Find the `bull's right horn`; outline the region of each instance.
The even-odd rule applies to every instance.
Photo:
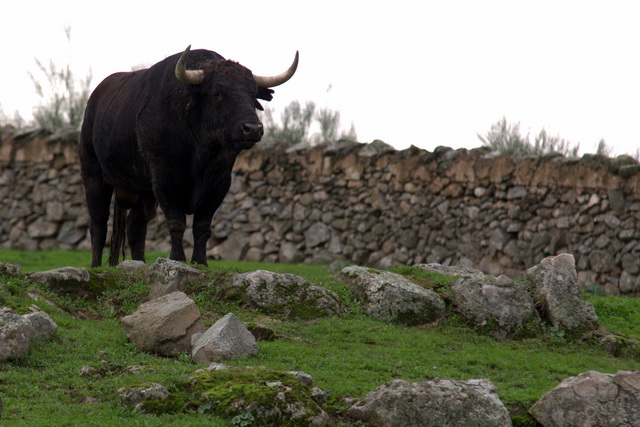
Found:
[[[184,52],[183,52],[176,65],[175,74],[178,80],[184,83],[189,84],[202,84],[204,77],[204,70],[187,70],[186,65],[187,59],[190,51],[191,45],[189,45]]]
[[[277,86],[282,84],[289,80],[294,74],[298,66],[299,57],[299,53],[297,51],[293,62],[288,69],[284,72],[276,76],[258,76],[254,75],[254,79],[256,82],[258,87],[268,88]]]

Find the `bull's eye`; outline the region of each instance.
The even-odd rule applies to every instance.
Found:
[[[210,96],[214,101],[218,101],[222,99],[223,97],[223,93],[219,84],[214,84],[211,88]]]

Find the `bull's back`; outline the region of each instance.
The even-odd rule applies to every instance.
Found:
[[[81,133],[81,160],[83,164],[93,161],[101,171],[105,181],[115,187],[138,191],[150,190],[150,185],[147,167],[139,153],[135,130],[138,113],[144,105],[146,87],[143,77],[144,71],[117,73],[109,76],[99,84],[91,95],[88,101]]]

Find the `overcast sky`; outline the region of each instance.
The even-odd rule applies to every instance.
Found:
[[[27,72],[36,70],[34,57],[46,62],[51,58],[59,64],[70,63],[78,78],[92,71],[94,87],[109,74],[143,64],[150,65],[189,46],[213,50],[250,68],[255,74],[276,74],[286,69],[299,49],[301,62],[295,78],[277,89],[270,106],[277,114],[292,100],[309,101],[341,112],[344,127],[354,124],[361,143],[380,139],[400,149],[413,145],[430,150],[440,145],[471,148],[481,145],[475,133],[485,134],[493,123],[505,116],[510,123],[520,122],[522,133],[537,134],[542,128],[581,146],[581,152],[593,152],[601,137],[618,153],[635,153],[640,146],[640,3],[632,1],[415,1],[280,1],[276,0],[210,1],[38,1],[22,0],[3,4],[0,33],[3,55],[0,85],[0,104],[8,116],[17,109],[27,119],[38,100]],[[71,43],[67,43],[64,27],[71,26]]]

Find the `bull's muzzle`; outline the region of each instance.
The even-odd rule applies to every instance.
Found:
[[[241,125],[241,130],[244,137],[243,139],[249,141],[253,141],[258,142],[262,137],[264,133],[264,128],[261,122],[246,122]]]

